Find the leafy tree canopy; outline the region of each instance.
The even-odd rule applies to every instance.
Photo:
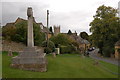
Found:
[[[13,41],[20,42],[24,42],[22,43],[27,44],[27,21],[20,21],[13,26],[3,27],[3,32],[2,30],[3,35],[5,38],[6,39],[10,38],[8,39]],[[42,43],[45,39],[45,34],[40,31],[41,30],[39,25],[35,23],[33,23],[34,38],[35,45],[41,45]]]
[[[55,45],[52,41],[48,41],[48,42],[47,44],[47,41],[43,41],[42,43],[42,47],[46,47],[45,48],[44,52],[48,54],[49,53],[51,53],[55,51]],[[48,46],[46,45],[48,44]]]
[[[49,28],[50,32],[54,33],[53,32],[52,27]]]
[[[69,30],[68,33],[70,36],[72,34],[71,30]]]
[[[111,56],[109,55],[115,51],[109,51],[109,53],[107,52],[108,48],[110,49],[113,50],[115,42],[119,40],[120,38],[120,29],[118,28],[120,28],[119,24],[120,26],[120,21],[118,17],[116,17],[117,13],[117,10],[113,8],[108,6],[108,7],[103,5],[99,7],[99,9],[98,7],[95,15],[94,17],[93,15],[94,19],[90,24],[91,28],[90,27],[90,32],[92,32],[92,35],[90,36],[92,40],[92,43],[99,48],[100,48],[100,52],[101,54],[105,54],[107,56]],[[107,46],[111,46],[110,47],[108,47]],[[106,49],[106,48],[107,47],[107,50]]]
[[[85,32],[81,32],[79,36],[84,39],[88,40],[89,39],[89,35]]]
[[[54,42],[57,47],[59,44],[62,45],[67,45],[71,44],[70,38],[66,35],[62,34],[58,34],[57,36],[53,36],[49,39]]]

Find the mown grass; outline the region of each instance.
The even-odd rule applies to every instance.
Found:
[[[103,69],[98,65],[93,65],[94,61],[94,60],[88,57],[83,57],[77,54],[69,54],[57,55],[56,59],[55,57],[54,59],[53,56],[51,54],[47,55],[48,65],[47,67],[48,71],[46,72],[35,72],[22,70],[16,69],[10,67],[11,62],[11,58],[13,57],[7,56],[7,52],[3,52],[3,56],[2,61],[3,59],[3,64],[2,66],[3,70],[2,74],[3,78],[117,78],[118,76],[106,71]],[[115,72],[119,71],[118,70],[118,67],[115,65],[103,62],[100,62],[106,65],[106,67]],[[16,53],[13,54],[17,55]]]
[[[0,50],[0,78],[2,78],[2,52]]]

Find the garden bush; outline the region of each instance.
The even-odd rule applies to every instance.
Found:
[[[5,38],[3,39],[5,39],[17,42],[21,42],[25,44],[27,44],[27,21],[21,21],[12,26],[7,26],[3,27],[2,35],[3,34],[2,36]],[[33,28],[34,36],[34,40],[35,46],[40,46],[45,39],[45,34],[41,32],[40,26],[38,24],[34,23],[33,24]]]
[[[57,36],[53,36],[49,39],[54,42],[55,46],[58,47],[58,45],[67,45],[71,44],[71,42],[70,38],[66,35],[62,34],[58,34]]]
[[[42,43],[42,47],[46,48],[44,50],[44,52],[48,54],[49,53],[51,53],[55,51],[55,44],[51,41],[48,42],[48,48],[47,45],[47,41],[43,41]]]
[[[70,45],[64,46],[65,45],[61,45],[60,48],[60,52],[61,54],[72,53],[76,51],[74,46]]]
[[[111,54],[114,54],[115,51],[114,46],[110,45],[106,43],[106,44],[103,48],[103,56],[106,57],[110,57]]]

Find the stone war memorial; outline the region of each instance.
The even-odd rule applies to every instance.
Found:
[[[37,49],[34,45],[34,38],[33,33],[34,35],[33,30],[33,14],[32,7],[28,7],[27,12],[28,20],[27,35],[27,46],[23,51],[19,53],[19,55],[12,58],[12,62],[11,66],[14,68],[16,68],[24,70],[36,71],[43,72],[47,71],[47,61],[45,55],[47,54],[45,54],[43,49]]]

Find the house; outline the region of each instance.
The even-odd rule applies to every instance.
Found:
[[[75,35],[71,35],[73,36],[69,36],[79,44],[79,48],[81,52],[83,52],[87,50],[89,47],[90,49],[90,42],[84,39],[79,36]]]
[[[41,23],[37,23],[33,17],[33,22],[39,25],[41,29],[41,32],[45,33],[46,37],[47,40],[47,34],[48,32],[48,37],[49,39],[52,35],[53,34],[49,31],[50,30],[46,28],[48,27],[46,27]],[[7,23],[4,27],[4,28],[7,27],[11,27],[16,26],[14,25],[22,21],[28,21],[24,19],[23,19],[19,17],[18,17],[15,22],[9,23]]]
[[[47,32],[48,34],[48,39],[51,38],[52,34],[52,33],[48,28],[43,26],[43,29],[41,29],[41,32],[45,33],[46,37],[46,41],[47,39]]]
[[[66,33],[61,33],[61,34],[67,35],[72,39],[77,42],[79,46],[79,50],[82,52],[86,51],[89,47],[90,49],[90,42],[89,41],[84,39],[79,36],[78,37],[76,30],[73,34],[70,30],[70,34]],[[60,26],[56,27],[54,27],[54,35],[56,35],[60,33]],[[69,32],[69,31],[68,30],[68,32]]]

